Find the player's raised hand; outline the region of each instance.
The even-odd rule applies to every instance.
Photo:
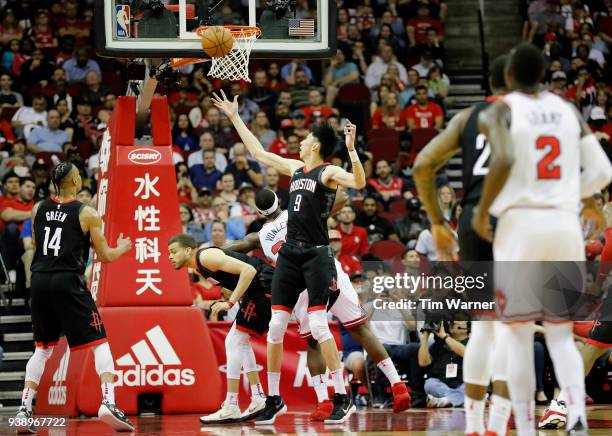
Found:
[[[356,125],[352,124],[348,119],[347,123],[344,129],[345,141],[348,150],[351,151],[355,149],[356,129]]]
[[[130,238],[128,237],[124,238],[122,233],[119,234],[117,241],[117,248],[119,248],[120,249],[122,253],[126,253],[130,251],[132,248],[132,242]]]
[[[432,237],[434,241],[435,249],[438,261],[458,261],[457,250],[457,240],[451,229],[444,224],[435,224],[431,226]]]
[[[238,95],[236,95],[232,101],[229,100],[223,90],[219,90],[223,98],[221,98],[218,94],[214,93],[212,95],[212,99],[214,106],[224,113],[230,119],[238,114]]]

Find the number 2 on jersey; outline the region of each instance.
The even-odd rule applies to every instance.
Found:
[[[299,211],[300,209],[301,202],[302,196],[302,194],[300,194],[296,195],[293,211]]]
[[[539,150],[548,149],[547,153],[538,161],[537,168],[537,175],[539,180],[554,179],[561,179],[561,169],[560,165],[554,163],[555,159],[560,156],[560,143],[557,137],[551,136],[539,136],[536,141],[536,148]]]
[[[56,228],[50,240],[49,238],[51,231],[50,227],[44,227],[45,235],[43,245],[43,255],[48,255],[49,248],[54,251],[53,256],[57,257],[59,254],[61,238],[62,228]]]
[[[490,146],[486,139],[485,134],[479,134],[476,139],[476,150],[482,150],[475,163],[473,169],[473,176],[485,176],[488,174],[489,170],[486,165],[490,156]]]

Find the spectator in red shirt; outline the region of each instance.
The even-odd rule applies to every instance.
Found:
[[[74,0],[69,0],[64,3],[63,13],[64,11],[64,17],[58,20],[58,25],[59,29],[58,33],[60,37],[67,35],[75,36],[77,42],[77,46],[81,46],[87,43],[90,33],[91,26],[86,20],[77,17],[78,15],[78,2]]]
[[[307,128],[311,123],[315,124],[335,113],[337,113],[337,110],[323,105],[323,96],[319,90],[314,89],[309,92],[308,99],[308,106],[306,106],[301,109],[305,115],[306,123]]]
[[[191,108],[198,105],[198,95],[190,89],[190,85],[189,76],[184,74],[180,76],[179,83],[178,82],[179,89],[169,95],[168,102],[171,105],[176,109],[178,107],[183,106]]]
[[[437,104],[429,101],[427,86],[420,85],[416,87],[416,103],[409,106],[406,110],[406,117],[409,130],[412,130],[416,128],[435,128],[439,129],[443,127],[444,115],[442,108]]]
[[[25,177],[20,179],[20,187],[18,197],[4,200],[0,207],[0,218],[6,224],[4,232],[0,239],[0,247],[4,256],[5,265],[8,270],[15,270],[17,265],[18,260],[23,250],[19,242],[20,235],[23,222],[31,218],[31,212],[34,205],[34,197],[36,186],[34,179],[30,177]]]
[[[346,205],[338,212],[338,218],[339,226],[336,228],[340,233],[342,237],[342,245],[341,256],[351,256],[349,255],[360,256],[369,252],[369,248],[367,232],[365,228],[353,225],[357,214],[352,206]]]
[[[392,128],[402,132],[406,127],[406,120],[404,112],[401,108],[399,98],[396,92],[389,91],[383,102],[382,107],[377,108],[374,113],[372,119],[372,128]]]
[[[567,99],[572,100],[578,105],[581,110],[587,108],[594,103],[596,96],[596,89],[594,80],[592,78],[587,66],[583,65],[577,68],[577,79],[568,89],[566,96]]]
[[[277,154],[283,157],[291,159],[300,159],[299,155],[300,141],[298,137],[295,133],[291,132],[287,137],[285,145],[281,142],[274,142],[270,147],[269,151]]]
[[[196,281],[191,283],[191,288],[193,299],[193,305],[199,307],[205,311],[209,310],[214,303],[220,301],[224,301],[222,293],[222,287],[209,281],[196,273],[195,278]]]
[[[385,160],[381,160],[376,163],[375,175],[376,173],[376,178],[370,178],[367,182],[367,189],[370,194],[376,198],[378,202],[382,204],[385,208],[387,210],[391,202],[402,198],[406,190],[402,179],[393,176],[389,163]]]
[[[338,230],[332,229],[329,231],[329,235],[330,247],[332,248],[334,255],[338,260],[344,272],[350,276],[351,274],[362,271],[360,259],[353,255],[342,255],[341,253],[343,245],[342,240],[342,236]]]
[[[437,32],[439,41],[443,40],[443,28],[440,21],[430,18],[430,10],[429,6],[425,4],[418,5],[417,13],[417,17],[409,20],[406,29],[410,44],[410,47],[414,47],[418,44],[424,44],[427,40],[427,32],[430,27],[433,27]]]
[[[58,46],[58,42],[53,29],[50,24],[49,13],[46,9],[39,9],[36,14],[35,25],[30,30],[28,36],[33,37],[36,47],[43,50],[53,48]]]

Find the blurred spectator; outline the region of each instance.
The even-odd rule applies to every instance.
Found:
[[[226,172],[234,176],[235,184],[240,187],[243,183],[247,183],[257,187],[261,186],[263,180],[263,176],[261,173],[261,168],[256,161],[247,157],[247,151],[245,145],[242,143],[236,143],[232,149],[233,155],[233,162],[228,165]]]
[[[429,102],[428,90],[426,86],[420,85],[416,87],[416,103],[409,106],[406,110],[406,115],[408,127],[411,130],[418,128],[435,128],[439,129],[443,127],[444,119],[444,114],[442,109],[437,103]]]
[[[247,98],[254,102],[261,108],[270,108],[274,106],[278,97],[277,93],[270,88],[266,71],[262,69],[255,71],[253,82],[253,86],[249,90],[247,94]]]
[[[21,82],[22,86],[30,87],[31,86],[46,85],[53,72],[54,68],[51,63],[46,60],[42,51],[40,48],[35,48],[32,54],[32,57],[21,66]]]
[[[77,196],[77,200],[86,205],[92,206],[93,195],[92,191],[88,188],[83,187],[78,193]]]
[[[276,92],[280,92],[286,90],[288,87],[287,83],[283,79],[280,74],[280,69],[278,63],[273,61],[268,66],[267,72],[268,76],[268,80],[267,87]]]
[[[58,42],[50,22],[49,15],[49,11],[45,9],[39,9],[36,13],[34,26],[27,31],[27,36],[33,38],[33,39],[37,48],[44,50],[54,48],[58,46]]]
[[[200,151],[195,151],[188,156],[188,165],[190,169],[195,165],[203,164],[203,151],[212,150],[215,154],[215,166],[219,171],[224,172],[227,166],[227,159],[223,153],[216,149],[214,137],[211,132],[205,132],[200,136],[199,143]]]
[[[555,71],[552,75],[549,90],[550,92],[564,98],[567,92],[567,78],[566,74],[562,71]]]
[[[205,128],[209,126],[209,122],[207,119],[207,113],[213,106],[209,95],[203,95],[198,99],[198,104],[191,109],[188,114],[190,120],[195,129],[201,129]],[[219,115],[219,111],[217,109],[217,115]]]
[[[100,122],[92,113],[93,109],[90,101],[84,98],[83,98],[78,101],[76,106],[77,108],[75,120],[75,129],[73,137],[73,141],[76,143],[87,140],[94,144],[100,135],[101,137],[101,132],[98,128]]]
[[[313,75],[312,71],[308,66],[306,60],[300,59],[294,59],[289,63],[284,65],[281,69],[280,73],[283,80],[290,86],[297,84],[297,76],[298,71],[304,72],[308,82],[313,81]]]
[[[60,115],[58,111],[54,109],[52,109],[47,112],[47,126],[43,126],[34,128],[28,137],[28,149],[34,153],[45,152],[62,152],[62,146],[69,140],[69,136],[67,132],[60,129]]]
[[[180,203],[179,208],[180,216],[182,228],[182,233],[192,235],[198,245],[204,243],[206,240],[206,238],[204,230],[200,224],[195,222],[193,214],[190,206],[185,203]]]
[[[396,65],[399,71],[399,76],[403,83],[407,83],[408,81],[406,69],[402,64],[393,59],[394,57],[393,49],[389,46],[383,46],[379,51],[379,58],[369,66],[366,74],[365,83],[368,88],[372,89],[379,85],[383,76],[391,64]]]
[[[314,89],[309,92],[308,99],[308,105],[301,109],[305,116],[306,126],[319,123],[323,121],[332,114],[337,113],[337,110],[323,105],[323,97],[321,93],[318,89]]]
[[[3,233],[0,237],[0,244],[4,258],[7,270],[15,270],[20,256],[21,247],[19,244],[20,233],[23,226],[23,222],[31,218],[31,212],[34,205],[34,197],[36,185],[33,179],[29,177],[22,177],[20,181],[19,193],[17,197],[12,199],[5,199],[0,206],[0,218],[6,225]]]
[[[179,114],[176,119],[172,130],[173,143],[185,152],[189,153],[197,150],[197,137],[195,136],[194,129],[189,118],[186,114]]]
[[[206,224],[210,222],[215,219],[215,215],[212,207],[213,199],[212,192],[208,188],[204,187],[199,190],[197,200],[195,201],[196,205],[192,208],[192,212],[194,216],[194,221],[201,224]]]
[[[417,7],[417,16],[409,20],[407,24],[406,31],[409,39],[410,47],[414,47],[418,44],[424,44],[427,40],[427,32],[430,27],[434,28],[439,36],[439,40],[442,40],[443,30],[442,24],[437,20],[430,17],[430,7],[424,3],[420,3]]]
[[[210,237],[209,242],[205,245],[212,247],[220,247],[224,246],[227,242],[228,238],[227,230],[227,223],[221,220],[214,220],[211,224],[207,224],[206,228],[209,229]]]
[[[435,65],[433,53],[427,50],[423,52],[420,58],[420,62],[411,67],[419,73],[419,77],[427,77],[430,71]]]
[[[11,39],[7,46],[8,50],[5,50],[2,56],[2,64],[6,70],[12,72],[12,68],[13,62],[20,49],[20,41],[16,39]]]
[[[599,67],[604,68],[606,64],[606,61],[604,55],[601,50],[598,49],[593,46],[593,38],[590,33],[584,33],[581,39],[581,43],[576,49],[577,53],[579,47],[584,46],[584,49],[587,53],[587,58],[593,60],[597,63]]]
[[[239,106],[238,108],[238,112],[241,118],[246,124],[250,124],[253,119],[255,115],[259,110],[259,106],[252,100],[245,96],[245,90],[240,83],[234,82],[230,86],[230,93],[229,97],[231,100],[235,96],[239,96],[238,102]]]
[[[533,41],[537,45],[541,47],[544,43],[544,37],[547,33],[562,34],[565,28],[565,18],[557,12],[557,4],[556,0],[547,0],[545,10],[539,13],[534,16],[535,21],[535,25],[528,40],[529,42]]]
[[[0,195],[0,211],[3,207],[5,201],[18,199],[20,190],[20,180],[18,175],[13,172],[8,172],[3,176],[2,183],[2,195]]]
[[[417,197],[413,197],[406,200],[406,205],[407,213],[402,217],[398,218],[395,222],[397,233],[402,243],[406,244],[412,240],[416,240],[421,232],[428,227],[428,220],[422,216],[420,212],[421,208],[421,202]]]
[[[65,98],[61,98],[56,101],[55,106],[56,111],[59,113],[60,119],[60,124],[59,128],[67,132],[70,138],[74,135],[75,121],[71,116],[71,112],[66,99]]]
[[[442,212],[443,217],[448,221],[452,219],[452,211],[456,202],[456,198],[455,191],[448,185],[443,185],[438,188],[438,203]]]
[[[111,92],[107,92],[104,94],[103,101],[103,109],[108,111],[111,112],[114,110],[116,103],[117,99],[117,95],[115,93]]]
[[[269,148],[271,143],[275,140],[277,136],[276,132],[270,129],[270,123],[267,115],[265,111],[260,111],[256,113],[256,114],[251,126],[250,130],[257,138],[261,142],[263,146],[266,150]]]
[[[24,105],[23,97],[20,93],[15,91],[12,89],[13,81],[10,75],[5,73],[0,75],[0,107],[20,107]]]
[[[187,166],[184,162],[180,162],[175,165],[176,176],[177,180],[177,187],[179,203],[187,203],[185,204],[195,203],[197,199],[197,189],[193,185],[190,179],[189,171]]]
[[[231,206],[237,201],[237,197],[236,182],[233,173],[224,173],[217,185],[220,190],[218,197],[222,198]]]
[[[337,95],[338,91],[343,85],[351,83],[357,83],[359,79],[359,70],[357,65],[352,62],[346,62],[346,57],[344,53],[341,49],[337,49],[335,56],[331,58],[329,66],[326,71],[323,80],[323,84],[326,89],[326,103],[328,107],[333,107],[334,102]]]
[[[176,110],[187,110],[197,105],[199,100],[197,93],[193,91],[189,80],[189,76],[185,74],[180,74],[178,81],[178,89],[170,94],[168,97],[168,103]]]
[[[19,77],[21,76],[21,69],[24,63],[25,63],[30,59],[33,52],[35,48],[34,44],[32,40],[28,38],[23,38],[19,45],[19,49],[14,55],[12,62],[11,68],[11,72],[14,76]]]
[[[30,290],[31,280],[31,265],[34,257],[35,249],[32,234],[32,222],[31,218],[24,221],[22,229],[20,234],[20,238],[24,251],[21,257],[21,261],[23,262],[25,274],[25,288]]]
[[[12,40],[21,40],[23,33],[23,29],[19,25],[14,10],[10,8],[5,8],[2,15],[0,26],[0,44],[3,46],[7,44]]]
[[[191,284],[191,289],[193,297],[193,305],[198,307],[206,311],[217,301],[224,301],[222,293],[222,287],[218,284],[214,284],[200,275],[198,274],[193,274],[194,280]]]
[[[399,97],[397,93],[392,91],[388,92],[384,101],[381,107],[377,108],[372,117],[372,128],[376,129],[379,128],[390,128],[402,131],[406,129],[407,122],[404,111],[400,107]]]
[[[345,255],[341,254],[343,245],[342,240],[342,236],[339,231],[334,229],[329,229],[329,236],[330,246],[335,256],[338,260],[344,272],[349,275],[361,271],[361,263],[358,257],[352,254]]]
[[[211,134],[214,140],[215,146],[226,150],[229,150],[234,142],[232,133],[230,128],[222,125],[219,109],[212,107],[206,111],[206,116],[199,124],[204,128],[199,128],[195,131],[201,135],[207,133]]]
[[[37,95],[32,98],[32,107],[26,106],[20,107],[13,116],[11,124],[14,129],[17,136],[21,136],[28,137],[33,128],[45,125],[47,120],[47,110],[46,112],[47,103],[45,97],[41,95]]]
[[[2,117],[3,108],[0,105],[0,144],[7,141],[10,142],[15,142],[15,136],[12,129],[10,122],[3,118]]]
[[[223,235],[226,240],[237,240],[244,237],[246,233],[244,223],[240,220],[229,217],[229,206],[227,201],[220,197],[215,197],[212,203],[213,211],[215,215],[215,220],[205,225],[205,229],[206,239],[209,240],[213,239],[215,235],[215,231],[214,225],[216,222],[220,222],[224,224],[223,229]],[[213,246],[221,246],[225,243],[219,245],[215,244]]]
[[[406,191],[402,178],[394,177],[392,174],[390,164],[385,160],[379,160],[376,164],[375,173],[377,177],[368,179],[366,188],[370,195],[372,195],[387,210],[391,202],[401,199]]]
[[[356,219],[355,224],[366,229],[368,236],[368,242],[370,246],[377,241],[387,240],[400,241],[398,236],[395,232],[395,228],[387,219],[382,217],[378,214],[376,198],[372,196],[366,196],[363,201],[363,210]]]
[[[214,150],[208,149],[201,152],[195,152],[203,155],[203,163],[190,166],[189,171],[191,175],[193,185],[199,190],[205,188],[212,191],[216,189],[217,185],[223,174],[217,168],[215,164],[215,156],[216,154]]]
[[[92,105],[97,107],[102,105],[103,100],[106,90],[101,83],[101,76],[93,70],[87,72],[84,82],[85,82],[85,87],[83,90],[81,95],[92,103]]]
[[[84,19],[78,16],[79,3],[75,0],[68,0],[63,3],[63,16],[58,19],[57,24],[59,29],[57,33],[61,36],[65,36],[68,35],[73,36],[79,45],[86,43],[90,36],[91,24]],[[67,79],[70,80],[81,80],[79,79]]]
[[[289,195],[288,191],[279,187],[279,172],[275,168],[269,167],[265,170],[264,179],[264,186],[269,189],[276,193],[277,197],[278,197],[281,209],[286,209],[289,203]]]
[[[383,105],[386,98],[390,91],[390,86],[385,84],[380,84],[374,91],[373,96],[371,100],[370,107],[370,116],[373,117],[377,110]]]
[[[307,128],[307,118],[304,111],[305,107],[304,109],[298,109],[292,112],[291,115],[293,123],[293,133],[297,136],[300,141],[306,138],[311,131]],[[317,122],[321,121],[321,118],[316,118]],[[333,115],[333,111],[330,115]],[[310,115],[315,115],[314,113]]]
[[[462,375],[462,360],[467,342],[469,337],[467,321],[454,321],[449,323],[448,334],[443,326],[447,323],[442,322],[437,330],[424,330],[418,354],[419,365],[427,370],[428,377],[425,381],[425,392],[428,396],[428,407],[442,408],[450,406],[459,407],[463,405],[464,399],[464,387]],[[429,346],[429,339],[432,332],[435,336],[433,345]]]
[[[356,217],[355,209],[351,206],[348,205],[343,207],[339,212],[337,218],[339,225],[336,230],[338,230],[342,237],[342,245],[341,256],[348,256],[352,255],[357,256],[361,256],[369,252],[368,238],[366,229],[362,227],[354,225]]]
[[[308,105],[308,100],[309,94],[311,89],[310,82],[305,71],[302,69],[298,69],[295,73],[295,84],[289,89],[292,103],[293,107],[298,109]]]
[[[402,256],[401,261],[404,268],[404,272],[409,275],[415,275],[415,276],[419,274],[420,262],[420,258],[416,250],[412,249],[408,249]]]
[[[8,159],[3,159],[0,163],[0,176],[4,177],[10,173],[14,173],[18,177],[29,175],[29,166],[35,159],[30,155],[26,155],[26,146],[23,140],[16,140],[12,145],[9,151],[9,155]],[[19,185],[17,181],[17,192]]]
[[[83,81],[89,71],[94,71],[99,75],[101,75],[101,71],[98,63],[94,60],[89,58],[89,54],[87,48],[80,48],[75,51],[74,57],[64,62],[62,66],[65,72],[65,79],[69,82],[76,82]]]
[[[258,216],[255,207],[255,191],[252,185],[245,183],[239,188],[238,202],[231,207],[230,212],[230,217],[237,220],[241,220],[247,228]]]
[[[450,83],[449,78],[444,74],[439,66],[435,65],[430,69],[428,76],[428,90],[432,91],[436,99],[438,99],[441,103],[445,100],[448,95]]]
[[[202,67],[195,66],[192,75],[192,90],[200,95],[205,94],[210,94],[213,90],[213,86],[205,74],[204,68]]]
[[[595,100],[596,96],[596,92],[595,81],[593,80],[588,68],[584,65],[577,68],[577,77],[574,83],[570,85],[566,94],[566,98],[575,102],[584,115],[588,115],[588,111]]]
[[[438,30],[434,27],[429,27],[426,31],[426,38],[424,42],[417,45],[416,52],[419,53],[423,53],[427,52],[431,53],[436,62],[437,63],[442,66],[446,65],[447,57],[446,50],[442,41],[438,33]]]

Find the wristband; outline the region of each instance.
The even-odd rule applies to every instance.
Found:
[[[360,159],[359,158],[358,154],[356,150],[353,150],[349,151],[349,156],[351,160],[351,162],[359,162]]]
[[[444,342],[445,344],[450,335],[448,334],[446,334],[443,340]]]
[[[228,299],[227,303],[231,309],[233,307],[235,303],[233,301],[229,300]]]

